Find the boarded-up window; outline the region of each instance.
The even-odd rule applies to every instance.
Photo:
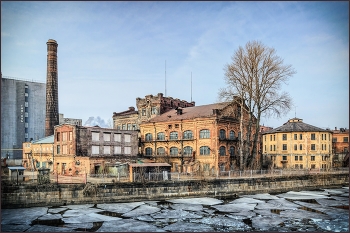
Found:
[[[62,135],[62,141],[67,141],[67,132],[63,132]]]
[[[121,154],[121,146],[115,146],[114,149],[114,154]]]
[[[92,146],[92,154],[99,154],[99,146]]]
[[[63,154],[67,154],[67,145],[64,145],[62,146]]]
[[[114,134],[114,141],[121,142],[121,134]]]
[[[131,135],[126,134],[124,135],[125,141],[126,142],[130,142],[131,140]]]
[[[99,141],[99,133],[97,132],[92,132],[92,141]]]
[[[129,154],[127,155],[131,154],[131,147],[124,147],[124,154]]]
[[[105,133],[103,134],[104,138],[104,141],[110,141],[111,139],[110,138],[111,134],[109,133]]]
[[[104,154],[110,154],[110,146],[104,146]]]

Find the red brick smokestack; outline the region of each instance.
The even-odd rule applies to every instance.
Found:
[[[59,125],[59,120],[58,97],[58,80],[57,57],[57,49],[58,45],[55,40],[49,39],[47,43],[47,70],[46,93],[46,108],[45,131],[45,136],[49,136],[54,134],[54,126]]]

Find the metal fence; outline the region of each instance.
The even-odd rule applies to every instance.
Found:
[[[349,168],[338,168],[334,169],[285,169],[263,170],[246,170],[238,171],[240,170],[222,171],[206,171],[194,173],[163,172],[159,173],[133,173],[131,178],[129,173],[97,174],[67,175],[49,174],[49,179],[51,183],[70,183],[74,184],[83,183],[106,183],[129,182],[146,182],[169,181],[203,180],[222,179],[254,178],[263,177],[273,177],[290,176],[311,175],[334,174],[349,174]],[[39,183],[41,179],[38,179],[38,176],[36,172],[26,171],[21,179],[19,183],[25,183],[30,182],[35,183]],[[13,183],[17,181],[2,176],[2,180],[6,180]]]

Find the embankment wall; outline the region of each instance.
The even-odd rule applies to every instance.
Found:
[[[331,174],[324,175],[308,175],[288,177],[273,177],[207,180],[150,182],[144,183],[118,183],[94,184],[90,183],[84,184],[52,184],[40,185],[28,184],[15,186],[2,185],[1,190],[1,202],[2,208],[17,208],[41,206],[58,206],[74,204],[89,204],[139,201],[154,200],[164,200],[172,198],[199,197],[212,197],[224,199],[246,194],[267,193],[277,193],[290,191],[311,190],[315,189],[336,187],[349,186],[349,174]]]

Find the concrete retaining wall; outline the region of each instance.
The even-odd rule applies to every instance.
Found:
[[[134,201],[157,200],[164,200],[169,198],[198,197],[204,196],[206,197],[225,198],[237,196],[245,194],[264,193],[277,193],[290,191],[307,190],[335,187],[349,186],[349,174],[333,174],[331,175],[311,175],[295,177],[274,177],[243,179],[227,179],[192,181],[176,181],[158,182],[140,183],[86,184],[62,184],[32,185],[29,184],[17,186],[2,186],[1,200],[2,208],[16,208],[40,206],[57,206],[74,204],[126,202]]]

